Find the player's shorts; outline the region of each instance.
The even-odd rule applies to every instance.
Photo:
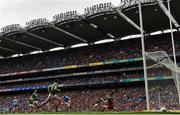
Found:
[[[34,101],[33,104],[36,105],[38,104],[38,101]]]
[[[107,107],[110,111],[110,109],[114,109],[114,105],[108,105]]]
[[[38,102],[37,100],[31,100],[33,101],[29,102],[29,106],[32,107],[33,107],[37,106]]]
[[[52,101],[53,102],[56,96],[55,94],[53,95],[54,94],[50,94],[48,95],[49,101]]]
[[[66,103],[69,103],[69,100],[62,100]]]
[[[53,99],[54,99],[56,95],[54,94],[49,94],[50,98]]]
[[[29,107],[35,107],[35,105],[33,104],[29,104]]]
[[[54,95],[56,94],[56,91],[51,91],[49,88],[48,90],[49,94]]]
[[[70,102],[68,101],[69,102],[64,102],[69,108],[70,106]]]
[[[18,104],[13,104],[13,107],[18,107]]]

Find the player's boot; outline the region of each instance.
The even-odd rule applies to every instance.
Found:
[[[69,106],[67,110],[68,110],[69,113],[71,110],[71,106]]]

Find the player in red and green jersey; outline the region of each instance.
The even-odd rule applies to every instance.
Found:
[[[107,110],[107,109],[110,110],[117,110],[117,108],[115,106],[115,100],[114,95],[115,91],[113,89],[113,91],[105,96],[105,98],[101,98],[94,104],[93,108],[97,110],[97,108],[99,108],[100,107],[102,111]]]
[[[103,105],[102,104],[102,108],[103,112],[105,109],[112,110],[117,110],[117,108],[115,106],[115,100],[114,95],[114,91],[112,92],[108,95],[106,95],[106,99],[105,101],[102,97],[101,100],[105,103],[107,104]]]

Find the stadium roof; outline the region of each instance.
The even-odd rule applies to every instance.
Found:
[[[34,51],[40,51],[38,50],[47,51],[52,48],[61,47],[69,47],[73,45],[82,43],[86,43],[90,44],[100,40],[107,39],[118,39],[125,36],[132,35],[140,33],[138,8],[138,4],[135,2],[131,2],[131,0],[122,0],[121,6],[117,7],[113,7],[110,3],[102,4],[95,5],[91,7],[85,8],[85,14],[80,15],[75,11],[58,14],[53,17],[53,21],[50,22],[43,18],[37,19],[27,22],[25,27],[22,27],[18,24],[7,26],[2,28],[2,32],[0,36],[0,56],[7,57],[16,54],[27,54]],[[144,25],[144,31],[148,34],[155,31],[164,30],[169,29],[169,23],[167,6],[167,2],[156,2],[156,0],[142,0],[143,19]],[[171,0],[171,17],[173,24],[173,29],[178,29],[180,22],[180,0]]]

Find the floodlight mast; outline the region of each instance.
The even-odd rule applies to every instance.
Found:
[[[148,83],[147,74],[146,62],[145,55],[145,51],[144,36],[143,22],[142,15],[142,11],[141,0],[138,0],[139,12],[140,27],[141,29],[141,41],[142,49],[143,63],[144,77],[145,83],[145,87],[146,101],[146,105],[148,112],[150,110],[149,99]]]
[[[171,35],[172,46],[173,52],[174,63],[175,67],[176,75],[175,75],[177,82],[177,89],[178,93],[179,105],[180,103],[180,89],[178,76],[177,69],[177,65],[176,54],[175,47],[174,38],[172,25],[171,12],[170,4],[170,0],[167,0],[168,6],[168,16],[170,25]]]

